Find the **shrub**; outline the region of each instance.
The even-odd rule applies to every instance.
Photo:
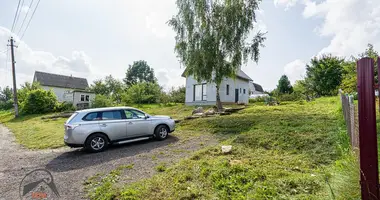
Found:
[[[161,93],[161,87],[156,83],[137,83],[128,88],[126,92],[122,95],[122,100],[123,102],[128,104],[132,103],[137,104],[142,104],[157,103],[160,99]]]
[[[21,109],[22,113],[29,114],[41,114],[46,113],[53,112],[57,104],[57,99],[55,95],[52,91],[46,91],[42,89],[35,89],[37,90],[32,90],[27,93],[25,101],[21,104]]]
[[[174,87],[170,90],[169,94],[170,98],[170,102],[175,103],[183,103],[185,102],[186,88],[187,87],[182,87],[174,88]]]
[[[296,101],[304,99],[302,95],[297,93],[294,93],[294,92],[290,94],[282,94],[277,97],[279,101]]]
[[[265,102],[268,97],[266,96],[260,96],[262,97],[251,98],[249,99],[249,103],[250,103]]]
[[[72,102],[58,102],[55,108],[55,111],[58,112],[71,111],[75,111],[76,109],[74,105],[73,106]]]
[[[12,108],[13,106],[13,102],[15,101],[11,100],[7,100],[9,101],[0,101],[0,110],[8,110]]]
[[[95,99],[92,104],[93,109],[94,108],[109,107],[110,107],[114,105],[112,100],[111,98],[104,95],[97,95],[96,94]]]

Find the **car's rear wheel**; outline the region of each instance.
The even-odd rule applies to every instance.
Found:
[[[100,152],[105,150],[108,146],[108,141],[106,137],[102,134],[98,133],[90,136],[86,141],[85,147],[88,151],[93,152]]]
[[[162,140],[166,139],[169,133],[169,130],[167,126],[163,125],[159,125],[155,130],[155,138],[158,140]]]

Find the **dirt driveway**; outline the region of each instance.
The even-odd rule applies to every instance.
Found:
[[[164,141],[156,141],[152,140],[130,144],[114,146],[104,152],[95,154],[90,154],[78,149],[63,148],[51,150],[30,151],[24,148],[15,143],[13,134],[6,128],[0,124],[0,191],[0,200],[4,199],[9,200],[19,199],[19,190],[20,182],[27,173],[35,169],[46,169],[52,173],[56,185],[59,193],[62,199],[86,199],[83,187],[83,183],[87,178],[99,173],[107,173],[121,165],[128,165],[133,164],[133,169],[126,171],[124,176],[128,177],[127,182],[133,182],[140,179],[149,177],[156,173],[155,166],[160,163],[174,163],[187,156],[192,152],[208,145],[216,144],[216,140],[212,138],[204,136],[181,140],[175,134]]]

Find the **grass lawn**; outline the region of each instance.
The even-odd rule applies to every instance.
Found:
[[[30,149],[37,149],[56,148],[64,146],[63,138],[64,132],[63,125],[66,120],[61,118],[54,120],[41,120],[41,117],[48,116],[52,114],[42,115],[32,115],[22,116],[16,119],[13,117],[13,113],[9,111],[0,111],[0,123],[3,123],[7,127],[14,133],[17,142],[26,147]],[[179,119],[184,117],[190,115],[194,107],[188,106],[181,104],[175,104],[168,106],[164,106],[156,104],[149,105],[134,106],[150,114],[155,115],[168,115],[176,119]]]
[[[205,148],[193,154],[191,158],[185,159],[173,166],[166,169],[149,179],[143,180],[120,188],[115,186],[115,172],[108,174],[93,188],[89,190],[89,198],[94,199],[333,199],[356,199],[357,189],[356,185],[344,189],[340,185],[342,181],[356,181],[350,173],[348,165],[353,165],[352,156],[347,154],[348,147],[338,97],[332,98],[321,98],[309,103],[303,102],[293,102],[278,106],[272,106],[254,105],[236,114],[211,118],[197,119],[181,123],[179,131],[197,132],[199,134],[213,134],[222,141],[219,145]],[[233,145],[233,153],[227,154],[221,153],[221,145]],[[351,189],[356,191],[345,191]]]

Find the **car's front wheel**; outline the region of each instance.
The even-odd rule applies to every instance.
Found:
[[[167,138],[169,131],[168,127],[164,125],[159,125],[155,130],[155,138],[158,140],[163,140]]]
[[[86,141],[85,147],[88,151],[93,152],[100,152],[105,150],[108,146],[108,141],[106,137],[102,134],[97,133],[90,136]]]

